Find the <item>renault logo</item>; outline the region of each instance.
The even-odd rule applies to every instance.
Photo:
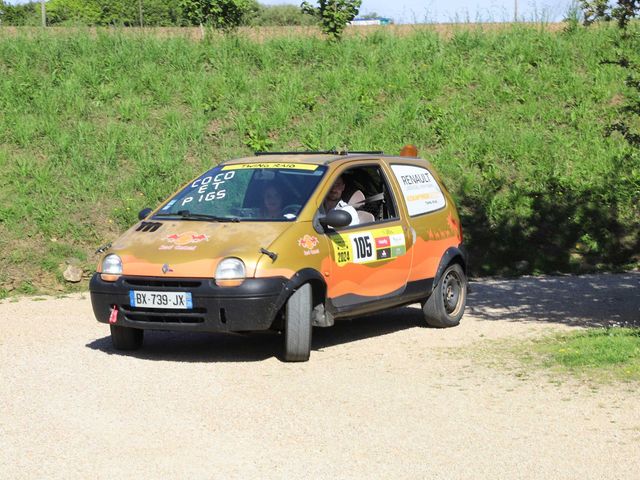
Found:
[[[162,267],[162,272],[165,274],[169,272],[173,272],[173,269],[170,268],[168,264],[164,264]]]

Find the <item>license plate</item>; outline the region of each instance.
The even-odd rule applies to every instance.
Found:
[[[138,291],[130,290],[130,306],[137,307],[167,309],[193,309],[191,292],[168,292],[146,291]]]

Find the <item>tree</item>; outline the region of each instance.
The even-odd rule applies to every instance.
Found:
[[[625,29],[628,23],[631,19],[636,17],[640,12],[640,0],[618,0],[618,6],[612,8],[612,17],[616,19],[620,28]]]
[[[251,18],[249,24],[255,26],[293,26],[314,25],[316,22],[314,18],[308,15],[303,14],[300,8],[293,5],[284,4],[282,5],[263,5],[259,4],[257,9]]]
[[[369,20],[376,19],[380,17],[377,12],[369,12],[371,13],[364,14],[359,17],[360,18],[367,20]]]
[[[318,7],[314,7],[306,1],[301,4],[301,8],[303,13],[311,15],[319,19],[322,31],[333,40],[338,40],[341,38],[343,31],[347,24],[357,16],[361,5],[361,0],[318,0]]]
[[[609,21],[613,19],[617,21],[620,28],[625,29],[631,19],[637,17],[640,12],[640,0],[618,0],[617,5],[613,5],[607,0],[581,0],[580,5],[582,8],[584,16],[584,24],[587,26],[599,20]]]
[[[585,16],[585,25],[589,25],[598,20],[605,20],[616,19],[622,34],[613,42],[619,58],[603,60],[603,63],[617,65],[626,70],[627,76],[625,83],[631,93],[626,95],[626,102],[620,110],[621,118],[615,123],[607,128],[607,135],[617,132],[626,140],[628,144],[640,151],[640,133],[634,131],[633,126],[640,124],[640,36],[637,31],[631,33],[627,31],[631,20],[640,16],[640,0],[619,0],[615,6],[610,5],[608,1],[604,0],[589,1],[583,0],[582,5]],[[589,16],[589,22],[586,21],[587,16]]]
[[[22,26],[29,25],[38,25],[40,22],[40,3],[32,1],[27,3],[13,5],[1,0],[0,1],[0,10],[2,10],[2,14],[0,16],[0,22],[4,25]]]
[[[608,0],[581,0],[580,5],[583,11],[584,25],[587,26],[598,20],[603,20],[608,21],[610,20]]]
[[[88,25],[98,25],[101,23],[102,9],[98,0],[50,0],[47,4],[47,19],[49,24],[53,24],[70,23]]]
[[[254,3],[250,0],[180,0],[180,5],[182,9],[184,17],[194,25],[209,25],[213,27],[227,32],[236,28],[242,24],[245,18],[251,11]]]

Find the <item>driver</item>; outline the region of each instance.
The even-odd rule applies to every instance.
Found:
[[[359,218],[355,208],[349,205],[341,199],[343,193],[345,189],[345,183],[343,177],[339,176],[336,180],[327,194],[327,195],[319,209],[321,214],[325,215],[332,210],[342,210],[348,212],[351,216],[352,220],[349,226],[358,225],[359,223]]]
[[[263,193],[263,205],[261,209],[261,217],[269,219],[273,219],[282,217],[283,200],[279,188],[272,184],[266,187]]]

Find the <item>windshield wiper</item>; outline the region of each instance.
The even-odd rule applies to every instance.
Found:
[[[154,216],[167,217],[179,217],[186,220],[204,221],[219,222],[231,222],[235,223],[240,221],[240,219],[236,217],[223,217],[205,214],[196,213],[192,213],[188,210],[181,210],[175,213],[159,213]]]

